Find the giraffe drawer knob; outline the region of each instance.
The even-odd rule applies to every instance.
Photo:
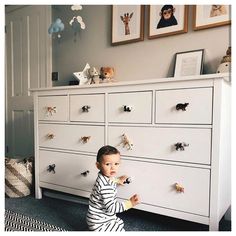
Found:
[[[122,140],[121,143],[122,144],[124,145],[122,146],[128,150],[132,150],[133,146],[133,144],[131,140],[130,140],[126,134],[123,134],[121,137]]]
[[[178,193],[184,193],[184,187],[177,183],[175,183],[175,188]]]
[[[50,139],[54,139],[55,135],[51,133],[49,133],[48,135],[47,133],[47,138]]]
[[[179,110],[186,111],[186,107],[190,104],[188,103],[178,103],[176,106],[176,110]]]
[[[82,137],[81,138],[81,142],[85,144],[86,143],[88,143],[89,139],[90,141],[91,136],[84,136]]]
[[[89,112],[89,110],[91,107],[87,105],[86,105],[82,107],[82,112]]]
[[[51,173],[55,174],[55,169],[56,165],[54,164],[50,165],[49,165],[47,169],[48,172],[53,172]]]
[[[48,107],[46,108],[47,110],[47,114],[52,116],[54,112],[55,114],[57,111],[56,107]]]
[[[89,170],[86,171],[81,173],[81,175],[85,177],[89,174]]]
[[[181,150],[179,151],[184,151],[186,146],[187,147],[190,145],[185,143],[185,142],[180,143],[182,142],[179,142],[175,144],[175,147],[177,151]]]

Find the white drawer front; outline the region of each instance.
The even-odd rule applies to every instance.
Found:
[[[193,124],[212,124],[212,88],[198,88],[196,89],[192,89],[170,90],[156,91],[156,118],[155,123],[170,123]]]
[[[171,161],[179,161],[184,162],[206,164],[210,164],[211,146],[211,129],[178,128],[170,128],[136,127],[121,127],[115,126],[109,128],[108,144],[115,146],[120,150],[122,155],[130,156],[135,157],[143,157],[155,159],[161,159]],[[128,145],[121,143],[123,139],[122,134],[126,134],[129,140],[133,145],[130,150]]]
[[[132,181],[131,183],[124,186],[119,187],[117,196],[128,200],[133,194],[137,194],[141,197],[141,202],[175,210],[182,211],[205,216],[209,216],[209,190],[210,170],[206,169],[167,165],[162,164],[125,160],[123,159],[121,163],[119,174],[122,175],[127,175],[131,177]],[[176,183],[183,187],[184,187],[184,192],[178,192],[175,187]]]
[[[112,123],[116,122],[117,123],[151,123],[152,111],[152,92],[131,92],[129,93],[119,93],[109,94],[108,99],[108,121]]]
[[[80,151],[96,153],[100,147],[104,145],[104,127],[102,126],[68,125],[54,124],[39,124],[39,146],[49,148],[55,148]]]
[[[40,162],[39,170],[39,174],[40,182],[44,182],[58,185],[87,191],[91,191],[97,176],[98,171],[95,165],[96,160],[95,156],[72,154],[56,152],[44,151],[41,150],[39,154]],[[53,164],[55,166],[53,169]]]
[[[45,97],[39,97],[38,100],[38,118],[39,120],[56,121],[67,121],[68,119],[68,97],[66,96],[49,96]]]
[[[71,95],[70,98],[70,119],[71,121],[92,122],[104,122],[105,112],[105,108],[104,94],[91,94],[87,95]]]

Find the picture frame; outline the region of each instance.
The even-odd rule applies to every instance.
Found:
[[[182,52],[179,52],[175,54],[175,60],[174,77],[190,76],[195,75],[199,75],[202,73],[203,69],[203,63],[204,49],[197,49],[199,50],[194,50]]]
[[[148,8],[148,17],[149,21],[148,26],[148,39],[152,39],[173,35],[185,33],[187,33],[188,29],[188,11],[189,7],[186,5],[149,5]],[[170,16],[169,12],[173,11],[174,9],[174,14]]]
[[[142,41],[144,40],[144,6],[142,5],[113,5],[112,8],[112,41],[111,43],[113,46]]]
[[[221,26],[231,24],[231,6],[229,5],[194,5],[193,10],[193,30],[199,30],[204,29]]]

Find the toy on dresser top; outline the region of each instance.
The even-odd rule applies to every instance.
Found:
[[[73,75],[74,78],[79,81],[79,85],[88,84],[96,84],[110,82],[114,82],[114,68],[112,67],[102,67],[101,66],[100,71],[95,67],[89,67],[91,66],[87,63],[83,70],[79,72],[74,72]]]

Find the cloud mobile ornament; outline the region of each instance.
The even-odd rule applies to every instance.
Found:
[[[61,38],[61,36],[60,31],[61,33],[64,29],[64,25],[60,18],[57,18],[50,26],[48,30],[48,33],[52,35],[53,33],[57,33],[57,37],[60,38]]]
[[[74,32],[74,42],[76,42],[76,38],[77,34],[80,30],[81,29],[85,29],[85,23],[83,21],[82,17],[78,15],[79,16],[73,16],[69,23],[71,26]],[[82,6],[80,5],[72,5],[71,8],[72,11],[75,11],[82,10]]]

